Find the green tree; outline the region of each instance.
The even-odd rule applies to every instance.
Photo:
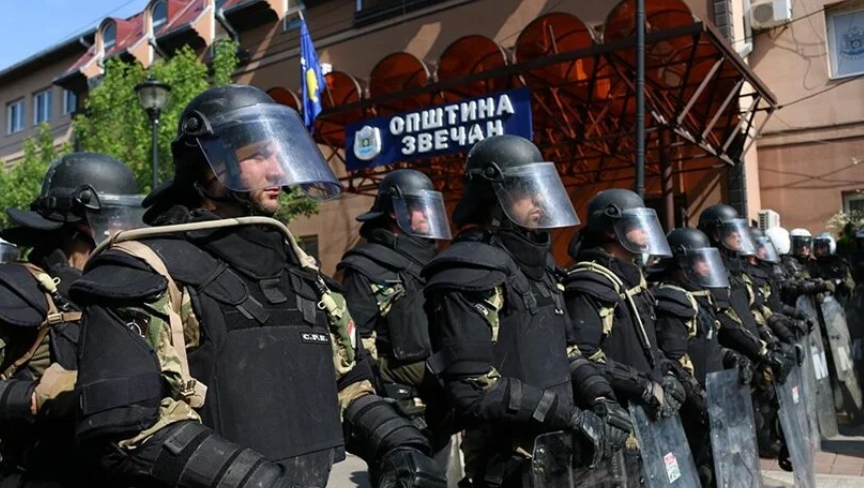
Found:
[[[9,218],[3,209],[10,207],[21,208],[28,208],[30,204],[39,195],[43,178],[51,162],[61,155],[69,152],[70,148],[68,142],[55,147],[53,133],[48,123],[42,123],[38,129],[37,135],[26,140],[23,147],[24,157],[11,167],[1,163],[4,169],[0,173],[0,227],[7,227],[10,223]]]

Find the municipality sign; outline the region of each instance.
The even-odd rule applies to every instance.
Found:
[[[532,126],[530,92],[529,88],[520,88],[441,105],[418,111],[366,120],[346,126],[346,166],[349,171],[466,151],[476,143],[490,136],[506,134],[532,138]]]

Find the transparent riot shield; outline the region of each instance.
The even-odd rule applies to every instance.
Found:
[[[855,289],[846,305],[847,324],[849,329],[852,349],[851,353],[858,377],[860,387],[864,390],[864,284],[859,284]]]
[[[623,451],[619,451],[612,459],[605,460],[592,467],[577,467],[578,447],[574,447],[572,435],[559,431],[538,436],[535,440],[532,462],[532,488],[639,488],[638,462],[628,464]]]
[[[835,408],[827,357],[825,352],[821,327],[817,325],[809,335],[808,339],[809,345],[808,349],[816,385],[814,405],[822,438],[830,438],[839,434]],[[796,307],[805,313],[818,324],[819,320],[814,297],[803,295],[796,300]]]
[[[630,410],[642,455],[645,483],[648,488],[683,487],[699,487],[700,483],[694,460],[690,451],[680,418],[677,414],[669,418],[665,418],[655,422],[650,419],[641,406],[630,404]]]
[[[813,448],[807,431],[806,408],[803,396],[803,382],[800,368],[795,367],[791,372],[784,384],[775,384],[780,408],[779,416],[785,442],[788,448],[794,472],[797,488],[816,488],[813,464]]]
[[[760,465],[753,410],[749,387],[741,384],[737,370],[731,369],[707,374],[706,386],[707,402],[710,425],[711,442],[717,483],[717,487],[748,487],[761,488]]]
[[[574,488],[574,474],[573,470],[574,460],[574,454],[572,436],[561,431],[540,435],[535,440],[532,461],[532,478],[533,488]]]
[[[862,395],[851,352],[851,339],[844,309],[833,296],[825,296],[821,305],[822,313],[830,347],[831,357],[836,373],[836,386],[839,390],[838,395],[841,400],[842,408],[854,423],[860,422],[864,413],[862,409]]]
[[[802,362],[801,369],[805,405],[809,430],[809,438],[817,451],[821,450],[821,438],[816,405],[816,395],[817,389],[814,368],[814,364],[809,354],[810,346],[810,341],[808,336],[800,339],[799,344],[807,354],[806,359]]]

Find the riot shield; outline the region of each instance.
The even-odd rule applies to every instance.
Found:
[[[839,434],[833,393],[829,371],[827,357],[825,353],[821,327],[816,326],[808,337],[810,357],[816,384],[815,397],[815,409],[822,438],[830,438]],[[802,295],[796,300],[796,307],[818,323],[819,314],[817,311],[814,298],[810,296]]]
[[[864,284],[859,284],[854,290],[850,299],[846,305],[847,323],[850,334],[852,348],[851,352],[859,380],[859,386],[864,390]]]
[[[696,468],[680,418],[677,414],[669,418],[665,418],[655,422],[649,419],[642,406],[631,404],[630,410],[641,451],[646,488],[685,487],[701,486]]]
[[[803,382],[800,369],[796,367],[792,370],[784,384],[775,384],[780,408],[779,415],[785,443],[788,449],[793,467],[797,488],[816,488],[813,461],[814,450],[807,431],[806,407],[803,395]]]
[[[605,460],[593,467],[576,467],[576,454],[578,450],[574,447],[572,434],[559,431],[538,436],[535,441],[532,459],[532,488],[640,488],[638,464],[627,463],[623,451],[619,451],[612,459]]]
[[[817,451],[821,450],[821,438],[817,413],[816,402],[816,395],[817,389],[816,378],[814,370],[814,365],[809,353],[810,345],[809,337],[802,337],[799,342],[804,351],[809,351],[801,366],[801,371],[803,382],[803,388],[805,404],[809,429],[809,436],[812,443]]]
[[[754,413],[749,388],[741,384],[737,369],[708,373],[706,383],[706,390],[712,449],[717,483],[717,487],[754,487],[761,488],[760,464],[755,429]]]
[[[851,354],[851,340],[850,333],[843,308],[835,298],[829,295],[824,297],[821,307],[831,352],[831,356],[836,374],[836,386],[838,387],[843,409],[854,423],[859,423],[862,419],[862,402],[862,394]]]

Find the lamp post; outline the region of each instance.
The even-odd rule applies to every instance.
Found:
[[[147,80],[138,84],[134,88],[140,103],[150,118],[152,131],[152,160],[153,182],[153,190],[158,184],[158,124],[161,113],[167,102],[171,87],[148,76]]]

